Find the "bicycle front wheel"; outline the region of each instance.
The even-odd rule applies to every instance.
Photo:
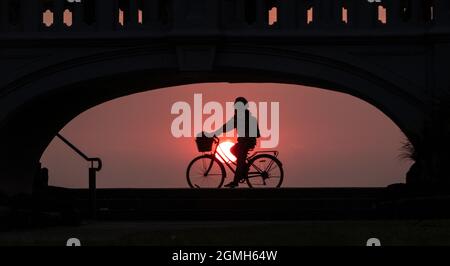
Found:
[[[223,164],[218,161],[214,156],[210,155],[203,155],[194,159],[188,166],[186,175],[188,184],[192,188],[221,188],[224,182],[226,176],[226,172]]]
[[[250,159],[248,163],[247,183],[250,188],[262,188],[260,187],[269,188],[279,188],[283,182],[284,174],[282,164],[276,157],[269,154],[260,154]]]

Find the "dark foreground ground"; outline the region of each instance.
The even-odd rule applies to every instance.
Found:
[[[250,221],[204,222],[86,222],[82,226],[73,227],[54,227],[45,229],[21,230],[0,233],[0,245],[46,245],[65,246],[68,238],[79,238],[83,246],[114,245],[185,246],[211,245],[238,246],[248,245],[255,246],[315,246],[344,245],[365,246],[368,239],[375,237],[381,240],[382,245],[450,245],[450,220],[406,220],[400,221],[390,220],[384,221],[285,221],[268,222]]]
[[[224,245],[228,246],[251,245],[277,246],[346,245],[364,246],[369,238],[379,238],[383,245],[450,245],[450,190],[441,188],[417,188],[400,185],[394,185],[387,188],[319,188],[260,190],[243,189],[233,190],[140,189],[98,189],[96,199],[96,220],[92,219],[89,191],[54,188],[49,187],[30,197],[11,199],[0,209],[0,245],[49,245],[64,246],[69,238],[79,238],[84,246],[105,245],[152,245],[175,246]]]

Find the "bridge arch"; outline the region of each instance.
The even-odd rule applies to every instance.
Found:
[[[261,46],[232,45],[225,47],[209,47],[199,46],[180,48],[164,45],[151,45],[143,47],[111,51],[77,58],[54,65],[50,65],[25,75],[4,87],[0,96],[0,146],[4,147],[0,152],[0,190],[7,194],[12,194],[31,191],[33,176],[42,154],[57,132],[80,113],[92,107],[112,99],[143,91],[172,86],[208,82],[270,82],[305,85],[343,92],[359,98],[373,105],[392,119],[409,138],[420,135],[425,115],[426,102],[410,93],[405,85],[392,78],[381,69],[376,69],[345,55],[322,55],[309,51],[299,51]]]

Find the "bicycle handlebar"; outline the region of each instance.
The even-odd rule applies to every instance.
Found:
[[[220,141],[220,139],[215,135],[212,136],[214,143],[219,143]],[[206,132],[202,132],[202,135],[200,136],[205,137],[211,138],[206,134],[204,133]]]

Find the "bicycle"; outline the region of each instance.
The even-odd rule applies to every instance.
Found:
[[[191,188],[221,188],[227,175],[225,168],[226,165],[234,175],[235,173],[236,163],[218,152],[220,141],[216,136],[208,140],[211,144],[207,143],[205,147],[201,147],[197,141],[197,146],[200,152],[209,152],[193,159],[188,166],[186,174],[187,182]],[[239,182],[242,183],[246,182],[249,188],[264,187],[279,188],[283,182],[284,174],[282,164],[278,158],[279,151],[257,151],[246,158],[246,177]],[[213,144],[215,144],[215,148],[211,149]]]

